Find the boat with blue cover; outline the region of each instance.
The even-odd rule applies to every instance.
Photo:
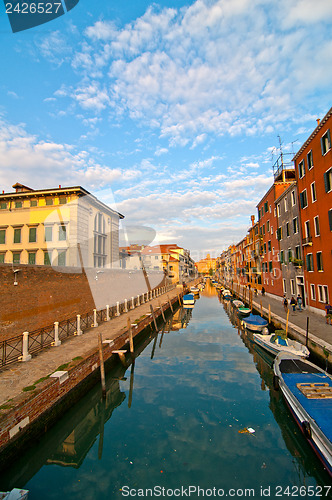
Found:
[[[10,491],[4,492],[0,492],[0,500],[27,500],[28,496],[29,490],[22,489],[18,488],[14,488]]]
[[[252,331],[259,332],[264,332],[268,333],[267,324],[268,326],[268,321],[263,318],[259,315],[249,314],[249,316],[243,318],[241,323],[248,329]]]
[[[186,306],[191,306],[195,304],[195,298],[193,293],[188,293],[190,294],[185,294],[183,297],[183,305]]]
[[[276,355],[280,352],[288,352],[292,354],[307,358],[309,356],[310,352],[306,346],[294,340],[289,339],[284,335],[276,333],[268,335],[257,334],[253,334],[253,338],[255,342],[270,353]]]
[[[284,398],[294,418],[302,432],[330,475],[332,477],[332,376],[317,366],[307,360],[288,353],[279,353],[274,362],[274,385],[276,389],[280,388]]]

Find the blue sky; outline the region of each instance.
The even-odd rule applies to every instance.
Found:
[[[273,151],[280,135],[285,152],[296,152],[331,106],[332,72],[332,2],[328,0],[203,0],[193,1],[171,0],[152,3],[146,0],[118,2],[80,0],[78,5],[63,16],[39,27],[13,34],[2,3],[0,5],[1,69],[0,86],[0,172],[2,189],[9,192],[17,181],[34,188],[74,185],[81,185],[125,215],[126,225],[147,225],[155,229],[158,243],[175,243],[191,250],[196,261],[207,252],[215,255],[244,236],[250,224],[250,214],[256,214],[256,205],[272,182]]]

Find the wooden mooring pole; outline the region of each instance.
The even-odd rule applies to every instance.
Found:
[[[163,319],[164,322],[166,322],[166,321],[164,313],[163,306],[162,307],[160,300],[159,303],[159,307],[160,307]]]
[[[102,341],[102,337],[101,333],[99,333],[98,340],[99,349],[100,367],[101,378],[102,394],[103,398],[106,398],[106,392],[105,375],[105,371],[103,355]]]
[[[269,303],[269,314],[268,319],[270,325],[271,322],[271,307]]]
[[[154,311],[152,306],[150,303],[150,308],[153,319],[154,325],[156,330],[158,331],[157,323],[156,320]]]
[[[287,311],[286,326],[286,337],[288,332],[288,327],[289,313],[289,308]]]
[[[170,300],[169,295],[167,295],[168,300],[170,308],[172,313],[174,313],[171,301]]]
[[[307,316],[306,334],[306,347],[308,347],[309,333],[309,316]]]
[[[131,354],[135,353],[134,352],[134,347],[133,338],[131,322],[129,317],[128,316],[127,323],[128,331],[129,335],[130,351]]]

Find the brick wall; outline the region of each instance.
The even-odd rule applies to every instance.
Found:
[[[95,306],[86,275],[77,269],[70,269],[66,268],[66,272],[59,272],[48,266],[29,266],[19,265],[20,270],[17,274],[18,285],[14,286],[14,273],[11,265],[1,264],[0,269],[1,299],[0,304],[0,340],[19,335],[25,330],[32,331],[57,321],[61,321],[92,310]]]

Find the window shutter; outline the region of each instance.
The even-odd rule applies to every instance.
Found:
[[[300,194],[300,204],[302,210],[304,206],[303,193],[302,191]]]
[[[324,141],[322,136],[320,140],[321,144],[321,150],[323,157],[324,155]]]
[[[324,178],[325,190],[327,193],[329,190],[328,174],[328,172],[325,172],[324,174]]]
[[[328,149],[332,148],[331,147],[331,142],[330,133],[330,129],[328,129],[327,132],[328,145]]]
[[[330,209],[328,213],[329,221],[330,232],[331,230],[332,232],[332,209]]]

